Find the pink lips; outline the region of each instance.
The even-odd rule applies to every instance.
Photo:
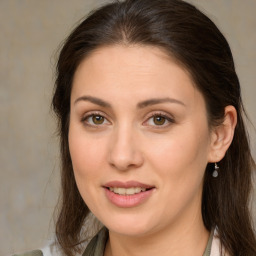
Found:
[[[110,202],[119,207],[125,208],[134,207],[139,205],[145,202],[152,194],[155,189],[155,187],[151,185],[145,184],[135,181],[122,182],[120,181],[112,181],[107,183],[103,186],[106,196]],[[131,195],[123,195],[117,194],[109,190],[109,187],[127,188],[138,187],[148,189],[145,191],[141,192]]]

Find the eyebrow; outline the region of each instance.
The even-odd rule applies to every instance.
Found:
[[[77,102],[84,101],[88,101],[97,105],[104,107],[111,108],[111,105],[105,101],[99,98],[94,97],[90,96],[83,96],[78,98],[77,98],[74,103],[75,105]]]
[[[149,106],[163,103],[167,103],[166,102],[179,104],[183,106],[185,106],[185,105],[182,101],[175,99],[167,97],[165,98],[154,98],[150,99],[140,102],[137,104],[137,108],[141,109]],[[88,101],[102,107],[111,108],[111,104],[99,98],[91,96],[83,96],[78,98],[77,98],[74,103],[75,104],[81,101]]]
[[[167,97],[165,98],[155,98],[143,101],[137,104],[137,108],[143,108],[149,106],[158,104],[163,103],[169,102],[170,103],[175,103],[185,106],[185,105],[182,101],[175,99]]]

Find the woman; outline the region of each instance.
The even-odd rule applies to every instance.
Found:
[[[62,161],[62,194],[56,226],[57,246],[59,255],[94,255],[98,256],[133,255],[210,255],[251,256],[256,255],[256,243],[248,207],[252,185],[252,170],[255,165],[251,155],[243,119],[244,112],[241,98],[239,81],[235,71],[232,55],[228,43],[213,22],[193,6],[180,0],[127,0],[106,5],[89,15],[69,36],[63,46],[58,59],[56,85],[53,100],[53,108],[59,120]],[[85,223],[91,211],[104,226],[90,241],[87,236],[91,230]],[[38,250],[27,255],[43,254]]]

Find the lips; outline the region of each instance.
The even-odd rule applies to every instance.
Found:
[[[120,181],[112,181],[107,183],[102,187],[106,190],[105,191],[106,196],[110,202],[119,207],[124,207],[124,208],[137,206],[145,202],[152,194],[155,189],[155,187],[151,185],[142,183],[135,181],[122,182]]]

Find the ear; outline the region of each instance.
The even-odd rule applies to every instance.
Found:
[[[211,132],[211,142],[210,149],[208,157],[208,162],[219,162],[225,155],[233,139],[234,133],[235,128],[237,123],[237,114],[236,110],[234,106],[228,105],[225,109],[225,115],[223,123],[218,126],[214,127],[212,131]]]

